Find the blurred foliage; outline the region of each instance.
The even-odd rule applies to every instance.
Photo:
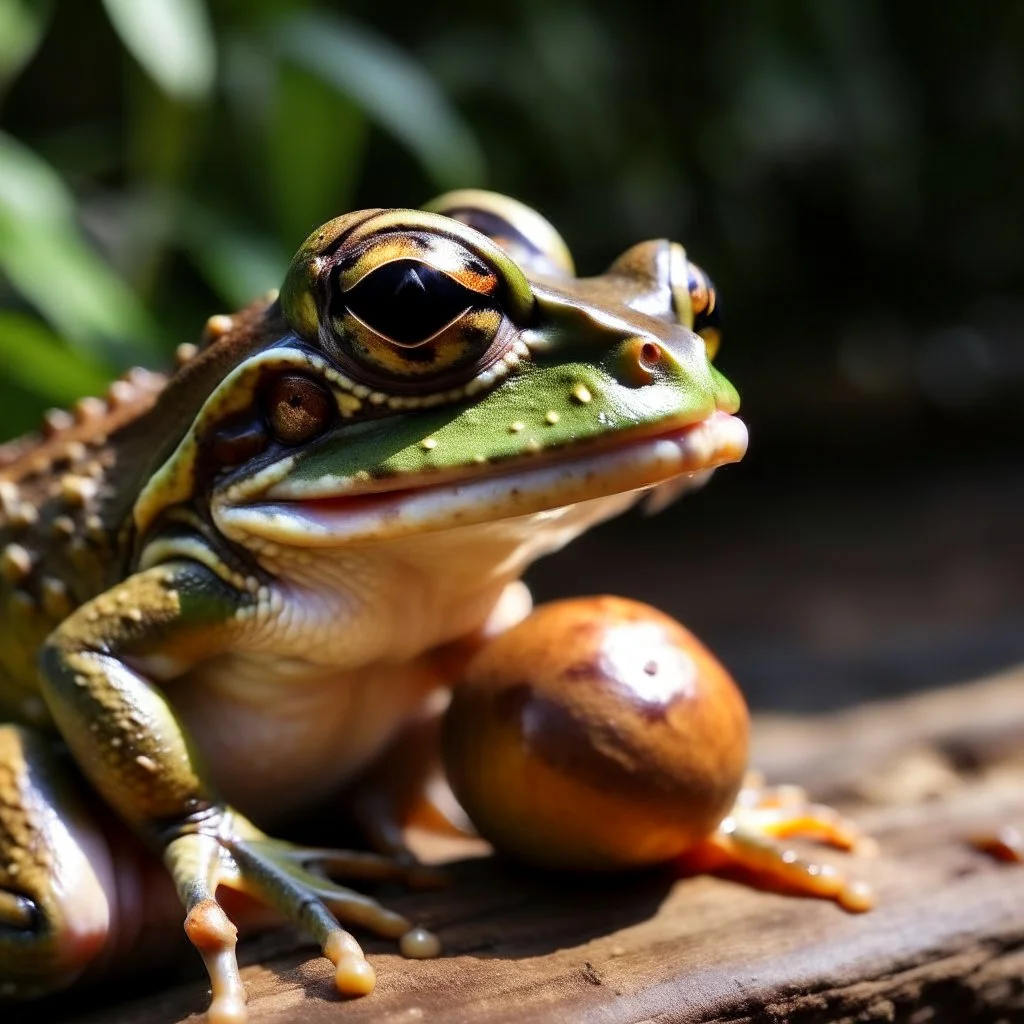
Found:
[[[671,21],[655,1],[526,0],[518,5],[430,5],[300,0],[106,0],[101,4],[0,0],[0,432],[8,436],[31,425],[43,405],[65,401],[133,360],[160,364],[176,343],[194,338],[206,316],[277,285],[290,253],[318,222],[357,206],[416,205],[449,186],[484,185],[519,196],[545,212],[567,237],[585,271],[594,272],[635,240],[667,234],[682,241],[719,284],[729,316],[722,365],[741,387],[754,428],[754,458],[771,447],[864,454],[919,452],[942,430],[945,445],[1019,444],[1024,376],[1024,7],[1009,3],[848,0],[680,4]]]

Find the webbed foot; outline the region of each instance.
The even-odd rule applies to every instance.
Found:
[[[794,786],[764,787],[759,777],[752,774],[747,780],[731,812],[708,839],[683,858],[683,868],[697,871],[738,871],[755,885],[801,895],[833,900],[849,912],[862,912],[871,909],[875,898],[867,883],[851,879],[832,865],[809,860],[777,841],[786,838],[805,838],[842,850],[872,853],[875,849],[874,841],[864,836],[854,822],[827,806],[811,802],[801,788]]]
[[[237,929],[217,897],[220,886],[238,892],[302,929],[319,944],[323,953],[335,966],[335,985],[343,996],[360,996],[373,991],[376,976],[355,938],[340,923],[360,925],[386,938],[397,939],[403,955],[413,958],[430,958],[441,952],[437,937],[370,898],[333,880],[338,877],[416,882],[416,868],[373,853],[305,848],[267,837],[244,819],[228,812],[216,834],[193,832],[172,839],[163,855],[186,909],[185,932],[202,956],[210,978],[213,997],[209,1011],[210,1024],[233,1024],[246,1020],[246,998],[235,955]]]

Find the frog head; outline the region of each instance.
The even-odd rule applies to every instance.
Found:
[[[509,198],[475,190],[450,193],[421,210],[367,210],[338,217],[311,233],[293,259],[272,314],[284,324],[235,364],[209,395],[177,450],[145,488],[135,508],[136,525],[143,531],[167,505],[194,495],[202,474],[213,519],[222,533],[236,540],[314,547],[385,539],[527,515],[607,497],[659,488],[672,494],[681,483],[742,456],[747,442],[736,391],[711,362],[718,343],[714,288],[680,245],[662,240],[634,245],[597,278],[577,278],[568,248],[552,226],[536,212]],[[199,474],[214,452],[216,471]]]

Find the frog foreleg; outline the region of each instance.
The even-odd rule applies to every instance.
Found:
[[[240,610],[250,598],[198,563],[179,560],[137,574],[78,609],[50,637],[41,653],[42,691],[73,756],[100,794],[163,857],[186,909],[186,934],[204,957],[214,995],[209,1018],[217,1023],[244,1019],[244,996],[235,956],[236,929],[218,901],[217,890],[223,885],[243,892],[309,932],[336,966],[336,985],[346,995],[372,991],[374,975],[355,939],[340,927],[337,917],[366,926],[384,936],[402,939],[403,952],[417,957],[437,953],[436,939],[371,900],[328,880],[328,872],[405,878],[405,869],[385,859],[346,854],[342,851],[309,851],[270,839],[218,796],[184,727],[159,689],[141,670],[178,672],[225,649],[235,637]]]

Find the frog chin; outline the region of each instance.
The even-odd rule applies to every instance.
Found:
[[[464,477],[437,482],[425,476],[404,487],[387,490],[348,491],[336,497],[292,498],[275,496],[272,488],[262,499],[238,504],[215,500],[211,509],[219,527],[230,537],[253,538],[293,547],[323,548],[389,539],[519,517],[615,495],[668,487],[674,494],[700,484],[713,468],[741,459],[747,446],[747,430],[742,421],[728,413],[717,411],[702,421],[640,436],[624,437],[621,442],[562,450],[556,454],[525,456],[492,471],[473,466]]]

